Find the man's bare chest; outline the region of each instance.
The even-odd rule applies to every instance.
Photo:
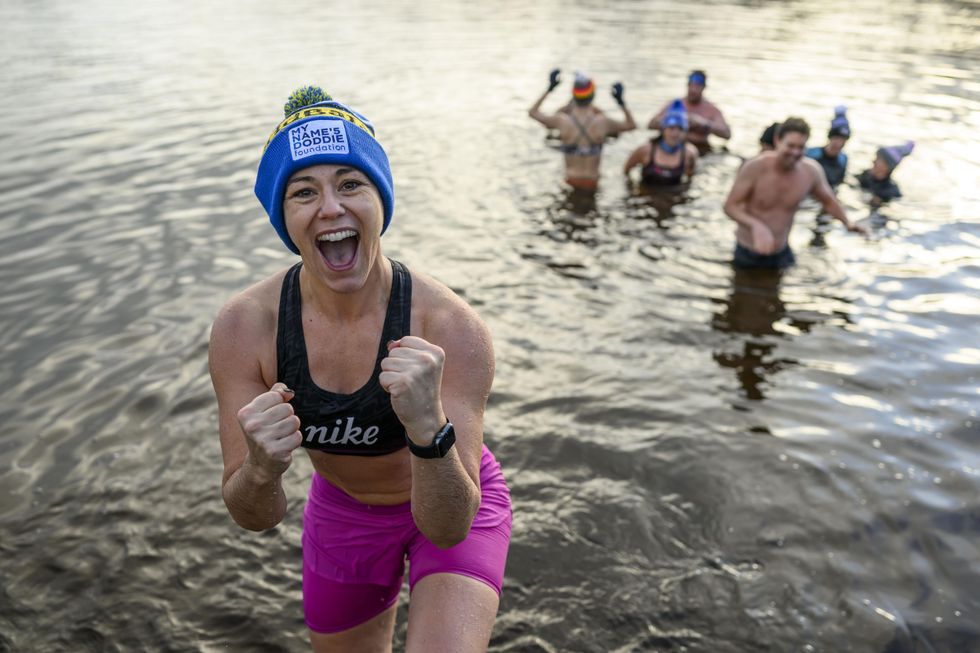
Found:
[[[751,205],[757,210],[765,212],[780,210],[791,211],[795,210],[808,194],[808,185],[805,178],[793,176],[795,177],[775,177],[760,179],[753,190]]]

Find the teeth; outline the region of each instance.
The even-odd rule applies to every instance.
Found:
[[[323,234],[317,237],[318,241],[338,242],[347,238],[356,237],[357,233],[353,230],[345,230]]]

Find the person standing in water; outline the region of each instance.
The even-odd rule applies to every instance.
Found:
[[[497,462],[483,443],[483,417],[495,369],[490,332],[475,311],[445,285],[382,254],[381,239],[393,216],[394,190],[388,159],[368,119],[313,86],[291,95],[283,119],[266,142],[254,189],[284,245],[301,260],[233,297],[219,312],[210,334],[209,365],[218,404],[220,440],[224,465],[222,496],[232,519],[245,529],[263,531],[279,525],[288,507],[281,478],[303,446],[314,468],[303,520],[303,607],[314,651],[390,651],[398,597],[408,559],[410,596],[406,651],[420,652],[486,651],[497,611],[511,528],[510,496]]]
[[[805,153],[807,157],[817,161],[823,169],[829,185],[834,189],[845,179],[848,158],[843,149],[851,134],[845,106],[841,105],[835,108],[835,114],[828,133],[828,142],[825,146],[808,148]]]
[[[624,164],[624,174],[628,176],[634,167],[641,166],[641,181],[647,185],[658,186],[670,186],[680,184],[685,178],[689,180],[694,173],[698,152],[694,145],[685,141],[685,135],[688,129],[688,116],[680,99],[674,101],[661,123],[661,134],[635,149]]]
[[[734,266],[745,268],[786,268],[796,261],[788,242],[789,234],[800,203],[811,194],[820,202],[825,212],[842,222],[849,231],[867,233],[863,227],[850,222],[826,181],[822,170],[816,162],[803,156],[806,141],[809,135],[809,125],[800,118],[792,117],[781,123],[777,130],[774,151],[762,153],[744,164],[739,171],[724,205],[725,213],[737,223]]]
[[[618,82],[613,85],[612,96],[623,111],[624,120],[618,121],[607,116],[593,105],[596,87],[594,81],[581,73],[576,73],[572,94],[572,104],[553,114],[547,114],[541,111],[541,106],[546,98],[560,83],[559,76],[560,70],[556,69],[550,73],[548,90],[529,108],[529,116],[546,127],[558,130],[565,158],[565,180],[572,188],[591,192],[597,190],[600,173],[601,153],[605,139],[636,128],[636,123],[625,102],[623,85]]]
[[[876,157],[871,168],[862,172],[858,177],[860,186],[871,193],[871,203],[876,206],[894,199],[900,198],[902,194],[897,184],[892,180],[891,176],[894,170],[903,159],[910,154],[914,148],[914,141],[908,141],[904,144],[897,146],[881,147],[877,150]]]
[[[704,71],[695,70],[688,76],[687,92],[685,97],[680,99],[688,113],[690,127],[686,135],[687,141],[695,145],[701,153],[706,152],[709,148],[709,135],[714,135],[727,140],[731,137],[731,130],[719,109],[704,97],[703,92],[706,85],[706,75]],[[655,116],[649,121],[648,128],[653,129],[661,129],[661,123],[672,105],[673,101],[665,104]]]

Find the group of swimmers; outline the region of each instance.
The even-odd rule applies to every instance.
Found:
[[[797,208],[806,197],[815,197],[827,214],[840,221],[850,232],[867,233],[863,226],[851,223],[833,191],[845,178],[848,159],[843,150],[851,134],[845,106],[837,106],[825,147],[805,147],[811,131],[804,119],[793,117],[767,127],[760,139],[761,153],[741,166],[724,206],[725,213],[737,223],[734,265],[743,268],[784,268],[796,262],[787,240]],[[674,186],[689,180],[694,175],[698,158],[710,151],[709,135],[730,139],[731,130],[719,108],[704,97],[707,78],[705,71],[695,70],[688,75],[686,95],[667,102],[647,124],[659,134],[635,149],[627,159],[622,170],[628,178],[634,168],[640,168],[640,182],[646,186]],[[565,182],[575,190],[588,193],[596,192],[603,144],[607,138],[635,129],[637,124],[625,102],[623,84],[616,82],[611,93],[624,114],[623,120],[613,119],[593,105],[596,88],[594,80],[579,72],[575,74],[571,100],[552,115],[540,110],[545,98],[560,84],[560,69],[550,72],[547,91],[530,107],[529,116],[557,133],[565,160]],[[872,167],[858,175],[859,185],[870,192],[873,207],[902,195],[891,175],[902,159],[910,154],[915,144],[910,141],[902,145],[879,148]]]

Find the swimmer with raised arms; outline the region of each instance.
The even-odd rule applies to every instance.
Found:
[[[546,127],[558,130],[565,161],[566,183],[574,189],[590,192],[597,190],[600,174],[600,164],[603,145],[607,138],[636,128],[636,123],[625,102],[623,85],[617,82],[613,85],[612,95],[624,114],[624,120],[616,120],[607,116],[593,105],[596,87],[594,81],[581,73],[576,73],[572,94],[572,104],[553,114],[541,112],[541,106],[546,98],[560,84],[559,69],[550,72],[548,89],[529,109],[529,116]]]

